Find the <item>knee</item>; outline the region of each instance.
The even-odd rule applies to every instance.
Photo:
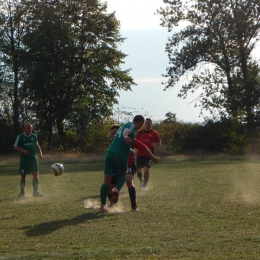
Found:
[[[132,187],[133,185],[133,176],[129,174],[127,174],[126,180],[126,184],[128,188]]]

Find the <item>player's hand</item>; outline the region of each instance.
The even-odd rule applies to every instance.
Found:
[[[153,159],[154,164],[155,163],[159,163],[160,159],[161,158],[155,157]]]
[[[31,153],[27,150],[23,150],[23,152],[22,153],[26,155],[29,155]]]
[[[125,136],[127,137],[124,137],[126,144],[130,144],[131,142],[131,138],[129,136]]]

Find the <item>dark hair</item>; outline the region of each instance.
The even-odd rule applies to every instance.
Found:
[[[146,122],[147,121],[153,122],[152,121],[150,118],[146,118]]]
[[[145,120],[143,116],[141,115],[136,115],[133,120],[134,121],[137,123],[142,122],[146,121]]]
[[[110,129],[111,130],[115,129],[119,129],[121,127],[117,124],[115,124],[111,126]]]

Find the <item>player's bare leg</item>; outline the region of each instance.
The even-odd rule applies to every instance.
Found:
[[[137,169],[137,176],[140,182],[140,188],[141,190],[143,186],[143,182],[144,180],[143,179],[142,168],[138,168],[140,169]]]

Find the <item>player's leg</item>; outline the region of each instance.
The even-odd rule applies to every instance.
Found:
[[[111,184],[110,182],[107,195],[108,201],[109,199],[110,205],[108,206],[112,207],[113,205],[114,204],[112,199],[113,195],[113,191],[112,191],[116,184],[116,181],[118,176],[116,175],[114,175],[111,180]]]
[[[33,192],[33,196],[38,197],[43,196],[43,195],[39,193],[38,188],[39,183],[38,179],[38,175],[39,169],[37,159],[35,158],[36,159],[32,160],[30,167],[30,171],[32,174],[32,180]]]
[[[143,190],[145,190],[149,179],[149,174],[150,176],[149,172],[151,165],[151,161],[149,157],[147,157],[145,161],[144,172],[144,179],[143,186]]]
[[[114,170],[115,169],[114,166],[113,158],[112,154],[107,152],[105,156],[104,163],[104,179],[102,184],[100,188],[100,204],[101,202],[100,212],[102,213],[107,211],[105,208],[107,195],[108,193],[109,186],[111,182],[113,176]]]
[[[38,190],[38,182],[39,184],[38,177],[38,173],[36,172],[37,173],[32,173],[32,178],[33,192],[33,196],[38,197],[43,196],[43,194],[39,193]]]
[[[106,200],[109,187],[112,177],[112,175],[104,175],[104,179],[103,183],[100,188],[100,196],[101,206],[100,211],[103,212],[106,210],[103,210],[106,204]]]
[[[112,190],[113,194],[112,192],[112,199],[113,203],[117,203],[118,202],[119,192],[124,185],[126,181],[126,171],[124,172],[120,172],[117,179],[116,185]]]
[[[20,194],[17,196],[21,197],[24,197],[25,195],[25,188],[26,174],[21,174],[20,183]]]
[[[133,184],[134,172],[134,168],[133,170],[130,166],[130,168],[128,168],[128,171],[126,177],[126,184],[128,188],[128,191],[131,205],[132,211],[137,211],[136,196],[136,192],[135,188]]]
[[[141,156],[137,156],[137,162],[136,160],[137,170],[137,176],[140,182],[140,189],[142,189],[143,185],[143,175],[142,171],[144,166],[143,159],[143,157]]]
[[[25,195],[25,188],[26,180],[26,176],[29,172],[28,171],[28,165],[25,161],[21,159],[20,162],[19,166],[20,180],[20,194],[17,196],[22,197],[26,196]]]
[[[128,156],[123,154],[121,155],[114,155],[114,161],[117,169],[118,175],[118,177],[116,183],[116,188],[115,186],[114,191],[118,191],[119,192],[124,185],[126,181],[127,166]]]

